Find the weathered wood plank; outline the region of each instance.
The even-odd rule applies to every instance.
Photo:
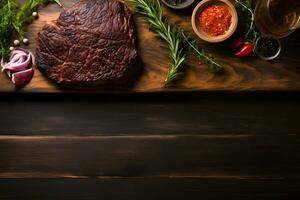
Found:
[[[136,22],[138,37],[139,52],[143,61],[144,72],[135,85],[130,89],[125,91],[134,92],[177,91],[199,90],[204,91],[277,91],[285,90],[294,91],[299,91],[300,87],[299,74],[300,76],[300,60],[297,53],[300,46],[299,41],[300,37],[299,31],[288,38],[282,40],[283,46],[283,52],[278,59],[273,62],[268,62],[257,59],[259,58],[252,57],[241,60],[233,57],[233,53],[229,51],[224,44],[218,45],[202,44],[208,52],[215,53],[217,59],[225,65],[225,69],[223,73],[213,74],[209,72],[206,65],[199,63],[199,60],[192,56],[188,56],[188,62],[184,67],[185,74],[179,82],[174,87],[168,88],[163,88],[163,82],[170,65],[167,51],[162,42],[154,37],[143,20],[138,16],[136,16]],[[28,37],[31,42],[29,48],[35,50],[35,37],[45,23],[56,19],[61,9],[56,5],[50,5],[40,9],[40,18],[28,27]],[[23,91],[26,92],[63,92],[44,78],[36,68],[34,77],[32,81]],[[173,11],[169,9],[165,9],[165,14],[170,22],[179,24],[187,30],[187,32],[193,33],[190,22],[190,17],[192,12],[192,8],[182,12]],[[4,73],[0,73],[0,91],[11,92],[15,91],[13,84],[9,80]],[[62,0],[63,5],[67,8],[78,0]]]
[[[137,199],[153,200],[162,199],[183,200],[181,199],[192,200],[196,199],[215,200],[223,199],[240,200],[256,200],[261,199],[265,200],[284,199],[295,199],[299,198],[299,180],[294,180],[289,182],[280,180],[245,179],[225,178],[226,179],[218,178],[189,179],[185,178],[152,178],[144,179],[135,178],[131,179],[24,179],[0,179],[0,200],[52,200],[87,199],[91,200],[108,199],[128,200]]]
[[[217,135],[188,136],[176,135],[168,136],[162,135],[146,135],[142,136],[18,136],[0,136],[0,178],[18,178],[27,177],[43,178],[94,177],[201,177],[219,177],[248,178],[272,178],[281,180],[299,177],[300,173],[300,157],[298,153],[300,148],[300,137],[296,135],[275,136],[228,135],[223,136]]]
[[[299,95],[293,94],[261,95],[263,94],[249,95],[245,94],[235,95],[224,94],[220,95],[207,95],[195,93],[188,95],[163,94],[157,95],[116,95],[112,94],[102,95],[39,95],[20,94],[16,96],[3,95],[0,104],[0,135],[42,135],[60,135],[64,134],[81,135],[112,135],[174,134],[188,135],[193,134],[228,134],[267,135],[271,136],[293,134],[299,134],[298,116],[300,112]]]

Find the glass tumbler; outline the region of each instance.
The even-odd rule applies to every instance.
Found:
[[[255,12],[255,23],[257,28],[261,34],[271,36],[278,38],[282,38],[287,36],[293,32],[300,27],[300,0],[258,0],[256,5]]]

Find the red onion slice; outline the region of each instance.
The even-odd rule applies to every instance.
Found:
[[[7,65],[2,68],[2,70],[9,70],[13,72],[17,72],[22,71],[28,69],[29,64],[30,66],[31,60],[31,54],[28,54],[28,56],[26,60],[22,62],[18,63],[10,63],[10,65]]]
[[[19,50],[16,50],[12,52],[10,57],[10,61],[15,57],[16,58],[22,56],[27,56],[27,53],[25,52],[23,52]]]
[[[22,56],[14,63],[18,64],[23,62],[28,58],[26,56]]]
[[[1,60],[1,65],[2,71],[5,71],[12,81],[16,86],[17,87],[22,87],[29,83],[33,76],[34,71],[33,68],[28,68],[31,64],[35,65],[35,60],[34,55],[30,51],[20,48],[15,48],[11,53],[9,62],[7,63],[4,62],[3,57]]]
[[[17,47],[11,52],[11,56],[13,56],[15,54],[20,54],[25,53],[26,55],[31,51],[21,48],[22,47]]]
[[[12,82],[17,86],[15,87],[22,87],[28,84],[31,80],[33,76],[34,72],[35,71],[31,68],[26,70],[18,72],[12,74],[12,80],[11,78]]]
[[[15,56],[11,58],[9,63],[14,63],[22,58],[24,61],[27,57],[26,53],[25,55],[23,54],[24,55],[18,54],[16,55]]]
[[[32,52],[29,52],[29,55],[31,55],[31,61],[33,65],[36,65],[35,58],[35,57]]]

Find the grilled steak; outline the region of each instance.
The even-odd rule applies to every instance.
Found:
[[[57,83],[64,85],[99,85],[123,82],[128,80],[137,69],[136,61],[137,55],[134,34],[134,25],[132,16],[125,4],[115,0],[82,0],[69,9],[62,12],[57,20],[51,24],[46,24],[38,35],[36,52],[37,58],[37,64],[40,70],[48,77]]]

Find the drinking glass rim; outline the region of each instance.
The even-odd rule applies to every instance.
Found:
[[[273,0],[267,0],[267,6],[266,4],[267,8],[267,12],[268,10],[267,14],[272,23],[276,25],[277,26],[281,26],[277,24],[273,19],[270,13],[271,13],[270,10],[270,2]],[[294,26],[292,27],[290,27],[291,32],[292,31],[295,30],[300,27],[300,14],[298,18],[298,19]]]

